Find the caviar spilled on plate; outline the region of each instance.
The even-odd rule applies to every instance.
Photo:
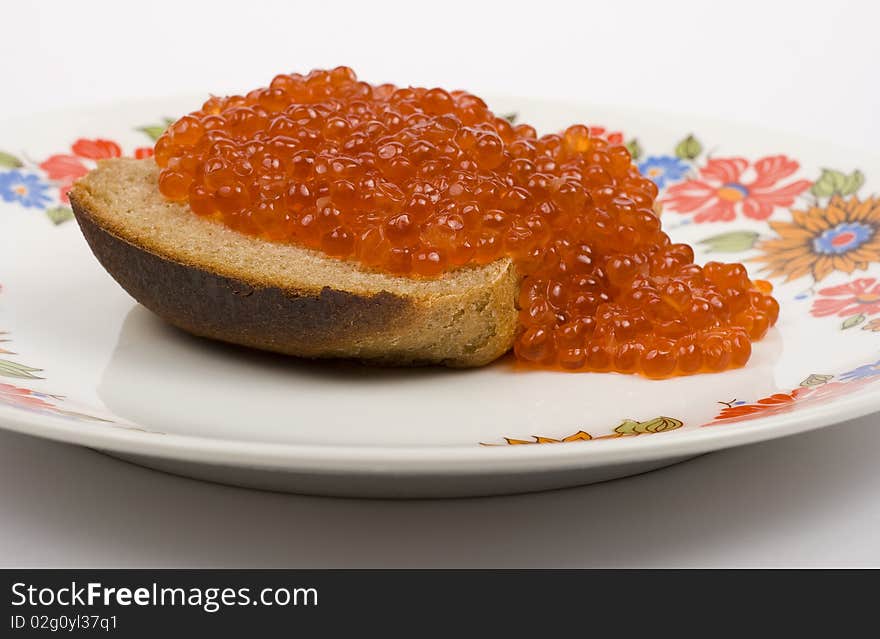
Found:
[[[208,99],[202,109],[178,119],[157,141],[154,154],[161,169],[158,188],[167,199],[188,203],[194,213],[264,240],[297,244],[389,274],[430,279],[450,270],[511,257],[521,277],[519,327],[513,348],[518,359],[533,366],[578,371],[614,371],[658,378],[741,367],[749,360],[752,342],[761,339],[777,319],[779,307],[767,282],[750,280],[743,265],[711,262],[699,267],[690,246],[670,242],[655,211],[656,185],[637,171],[626,148],[590,134],[589,128],[578,123],[558,134],[539,135],[529,124],[514,125],[491,112],[483,100],[466,92],[367,84],[358,80],[351,68],[341,67],[332,70],[277,76],[270,85],[241,96]]]

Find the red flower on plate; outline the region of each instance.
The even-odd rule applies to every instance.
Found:
[[[55,181],[64,181],[69,178],[76,179],[86,174],[88,169],[79,158],[71,155],[61,154],[57,154],[51,156],[39,165],[42,170],[46,172],[48,179]]]
[[[714,421],[707,423],[702,426],[714,426],[722,424],[741,422],[749,420],[788,412],[794,409],[822,403],[829,399],[833,399],[856,392],[880,378],[880,376],[874,375],[866,377],[857,377],[850,380],[833,381],[812,387],[799,387],[787,393],[777,393],[750,404],[733,405],[727,406],[716,416]]]
[[[45,409],[54,410],[55,406],[44,399],[47,396],[28,389],[21,388],[8,384],[0,383],[0,403],[16,407],[32,409]]]
[[[723,409],[715,419],[719,420],[733,420],[740,421],[744,419],[787,411],[800,395],[809,392],[808,389],[798,388],[789,393],[777,393],[761,399],[754,403],[728,406]]]
[[[842,317],[846,317],[858,314],[872,315],[880,312],[880,287],[875,278],[860,278],[846,284],[825,288],[818,291],[818,297],[812,306],[811,313],[816,317],[825,317],[837,314]]]
[[[80,138],[75,141],[71,147],[72,154],[60,154],[52,155],[38,166],[45,171],[49,179],[58,182],[59,198],[64,203],[70,202],[67,194],[74,181],[87,174],[90,168],[83,160],[95,160],[118,157],[122,155],[120,146],[112,140],[100,139],[88,139]]]
[[[77,157],[70,155],[57,154],[51,156],[38,166],[45,171],[49,179],[58,182],[59,192],[59,198],[63,203],[68,203],[69,199],[67,193],[75,180],[85,175],[89,170]]]
[[[121,156],[121,148],[116,142],[104,139],[96,139],[92,140],[86,139],[79,139],[72,145],[71,149],[77,157],[95,160],[119,157]]]
[[[713,222],[734,220],[738,214],[757,220],[765,220],[772,214],[775,208],[792,206],[795,198],[809,187],[811,182],[807,180],[797,180],[783,185],[779,182],[795,173],[800,166],[797,162],[783,155],[763,157],[753,164],[742,158],[716,158],[708,160],[705,167],[700,169],[698,177],[669,187],[667,194],[663,200],[664,210],[672,210],[684,214],[694,213],[694,222]]]
[[[590,137],[603,137],[611,144],[623,144],[623,134],[620,132],[607,132],[606,128],[601,126],[589,126]]]

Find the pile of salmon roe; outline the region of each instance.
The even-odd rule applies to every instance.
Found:
[[[575,370],[614,371],[661,377],[740,367],[749,359],[752,341],[762,338],[777,318],[779,308],[766,282],[751,282],[742,264],[695,264],[691,247],[670,242],[653,207],[658,188],[636,169],[626,148],[590,134],[589,128],[578,123],[558,134],[538,135],[533,127],[495,116],[479,97],[460,91],[373,85],[358,81],[352,69],[341,67],[332,70],[276,76],[269,86],[241,96],[208,99],[201,109],[174,122],[155,145],[160,191],[169,200],[187,202],[197,215],[216,220],[238,231],[271,241],[295,243],[390,274],[428,278],[465,265],[486,264],[509,255],[523,278],[519,300],[519,328],[514,348],[517,359],[535,366]]]

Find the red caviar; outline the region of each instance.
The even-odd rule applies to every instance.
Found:
[[[749,359],[752,341],[762,338],[777,319],[779,307],[767,282],[751,282],[742,264],[696,264],[690,246],[670,243],[654,210],[657,186],[639,173],[625,147],[592,135],[585,125],[573,125],[560,134],[537,135],[533,127],[496,117],[479,97],[463,92],[360,83],[351,68],[339,67],[334,70],[276,76],[269,86],[238,97],[210,98],[200,110],[180,118],[156,141],[155,157],[160,168],[159,189],[167,199],[188,203],[195,213],[268,241],[296,243],[385,272],[413,277],[432,277],[465,265],[486,264],[509,255],[523,278],[519,299],[519,328],[514,349],[518,359],[536,366],[576,370],[614,371],[660,377],[740,367]]]

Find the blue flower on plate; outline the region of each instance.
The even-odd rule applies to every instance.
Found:
[[[876,228],[860,222],[844,222],[830,229],[826,230],[812,241],[813,247],[816,253],[825,254],[841,254],[853,251],[869,240],[874,236]]]
[[[662,189],[669,184],[680,180],[684,177],[690,168],[690,165],[684,161],[674,156],[650,156],[638,164],[639,171],[646,177],[654,181],[658,188]]]
[[[874,377],[880,375],[880,360],[871,364],[866,364],[844,373],[839,376],[839,380],[846,382],[854,380]]]
[[[53,200],[47,193],[49,186],[36,175],[24,173],[18,170],[0,172],[0,197],[7,202],[17,202],[28,208],[44,208]]]

